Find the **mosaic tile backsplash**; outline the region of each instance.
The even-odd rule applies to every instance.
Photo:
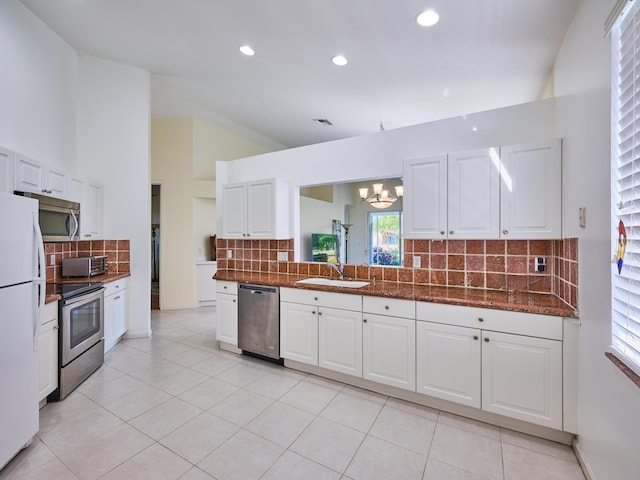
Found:
[[[107,255],[108,268],[107,273],[113,274],[124,273],[130,273],[130,240],[93,240],[89,241],[84,241],[53,243],[44,243],[47,267],[46,272],[47,282],[53,282],[62,279],[62,258],[69,258]],[[50,265],[50,255],[55,255],[55,265]]]
[[[524,291],[555,294],[568,304],[577,308],[578,276],[578,238],[560,240],[404,240],[405,265],[413,265],[413,256],[420,256],[421,268],[371,266],[350,264],[345,266],[344,275],[355,279],[370,280],[375,276],[379,280],[423,285],[454,286],[488,289]],[[324,264],[308,262],[294,262],[294,240],[233,240],[217,239],[217,266],[219,270],[230,270],[297,274],[313,276],[332,276],[332,270]],[[536,257],[546,257],[546,272],[535,272],[535,261]],[[278,252],[286,252],[287,260],[278,261]],[[232,259],[226,259],[227,249],[232,251]]]

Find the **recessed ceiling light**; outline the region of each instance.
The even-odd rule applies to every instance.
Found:
[[[418,15],[416,18],[417,23],[422,26],[429,27],[435,25],[439,20],[439,15],[435,11],[431,10],[426,10]]]
[[[348,61],[343,55],[337,55],[333,57],[332,56],[332,61],[335,65],[339,66],[343,66],[347,65]]]
[[[255,55],[255,52],[251,46],[247,45],[243,45],[239,47],[240,52],[244,54],[244,55],[251,56]]]

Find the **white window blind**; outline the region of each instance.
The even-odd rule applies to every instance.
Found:
[[[622,220],[626,228],[627,241],[622,270],[619,274],[616,262],[612,269],[612,349],[627,365],[640,375],[640,13],[639,2],[634,2],[629,4],[614,26],[612,40],[612,90],[613,125],[612,132],[612,208],[615,232],[617,232],[618,221]],[[613,242],[614,250],[617,246],[617,242]]]

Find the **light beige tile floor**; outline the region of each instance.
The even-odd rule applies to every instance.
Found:
[[[201,480],[248,479],[277,480],[299,479],[506,480],[553,479],[562,480],[584,480],[572,448],[302,373],[248,357],[220,351],[215,340],[215,307],[191,310],[152,313],[152,338],[124,340],[105,356],[105,365],[62,402],[49,404],[40,411],[40,431],[32,444],[0,472],[0,480],[132,479]]]

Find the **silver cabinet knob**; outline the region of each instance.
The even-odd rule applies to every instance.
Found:
[[[363,319],[363,323],[367,323],[367,319]]]
[[[505,229],[506,230],[504,230],[501,232],[506,235],[510,232],[509,231]]]
[[[387,305],[386,304],[384,308],[386,309],[384,310],[389,310],[390,307]]]
[[[490,340],[487,336],[486,338],[485,336],[484,341],[488,343]]]
[[[440,232],[441,235],[444,235],[445,233],[444,229],[443,231],[442,229]]]
[[[449,234],[453,235],[455,233],[453,232],[455,231],[451,230],[450,229]]]
[[[479,316],[478,321],[482,323],[483,321],[484,323],[484,320],[481,316],[480,318]]]
[[[474,340],[478,340],[480,338],[476,335],[474,335],[473,338]]]

